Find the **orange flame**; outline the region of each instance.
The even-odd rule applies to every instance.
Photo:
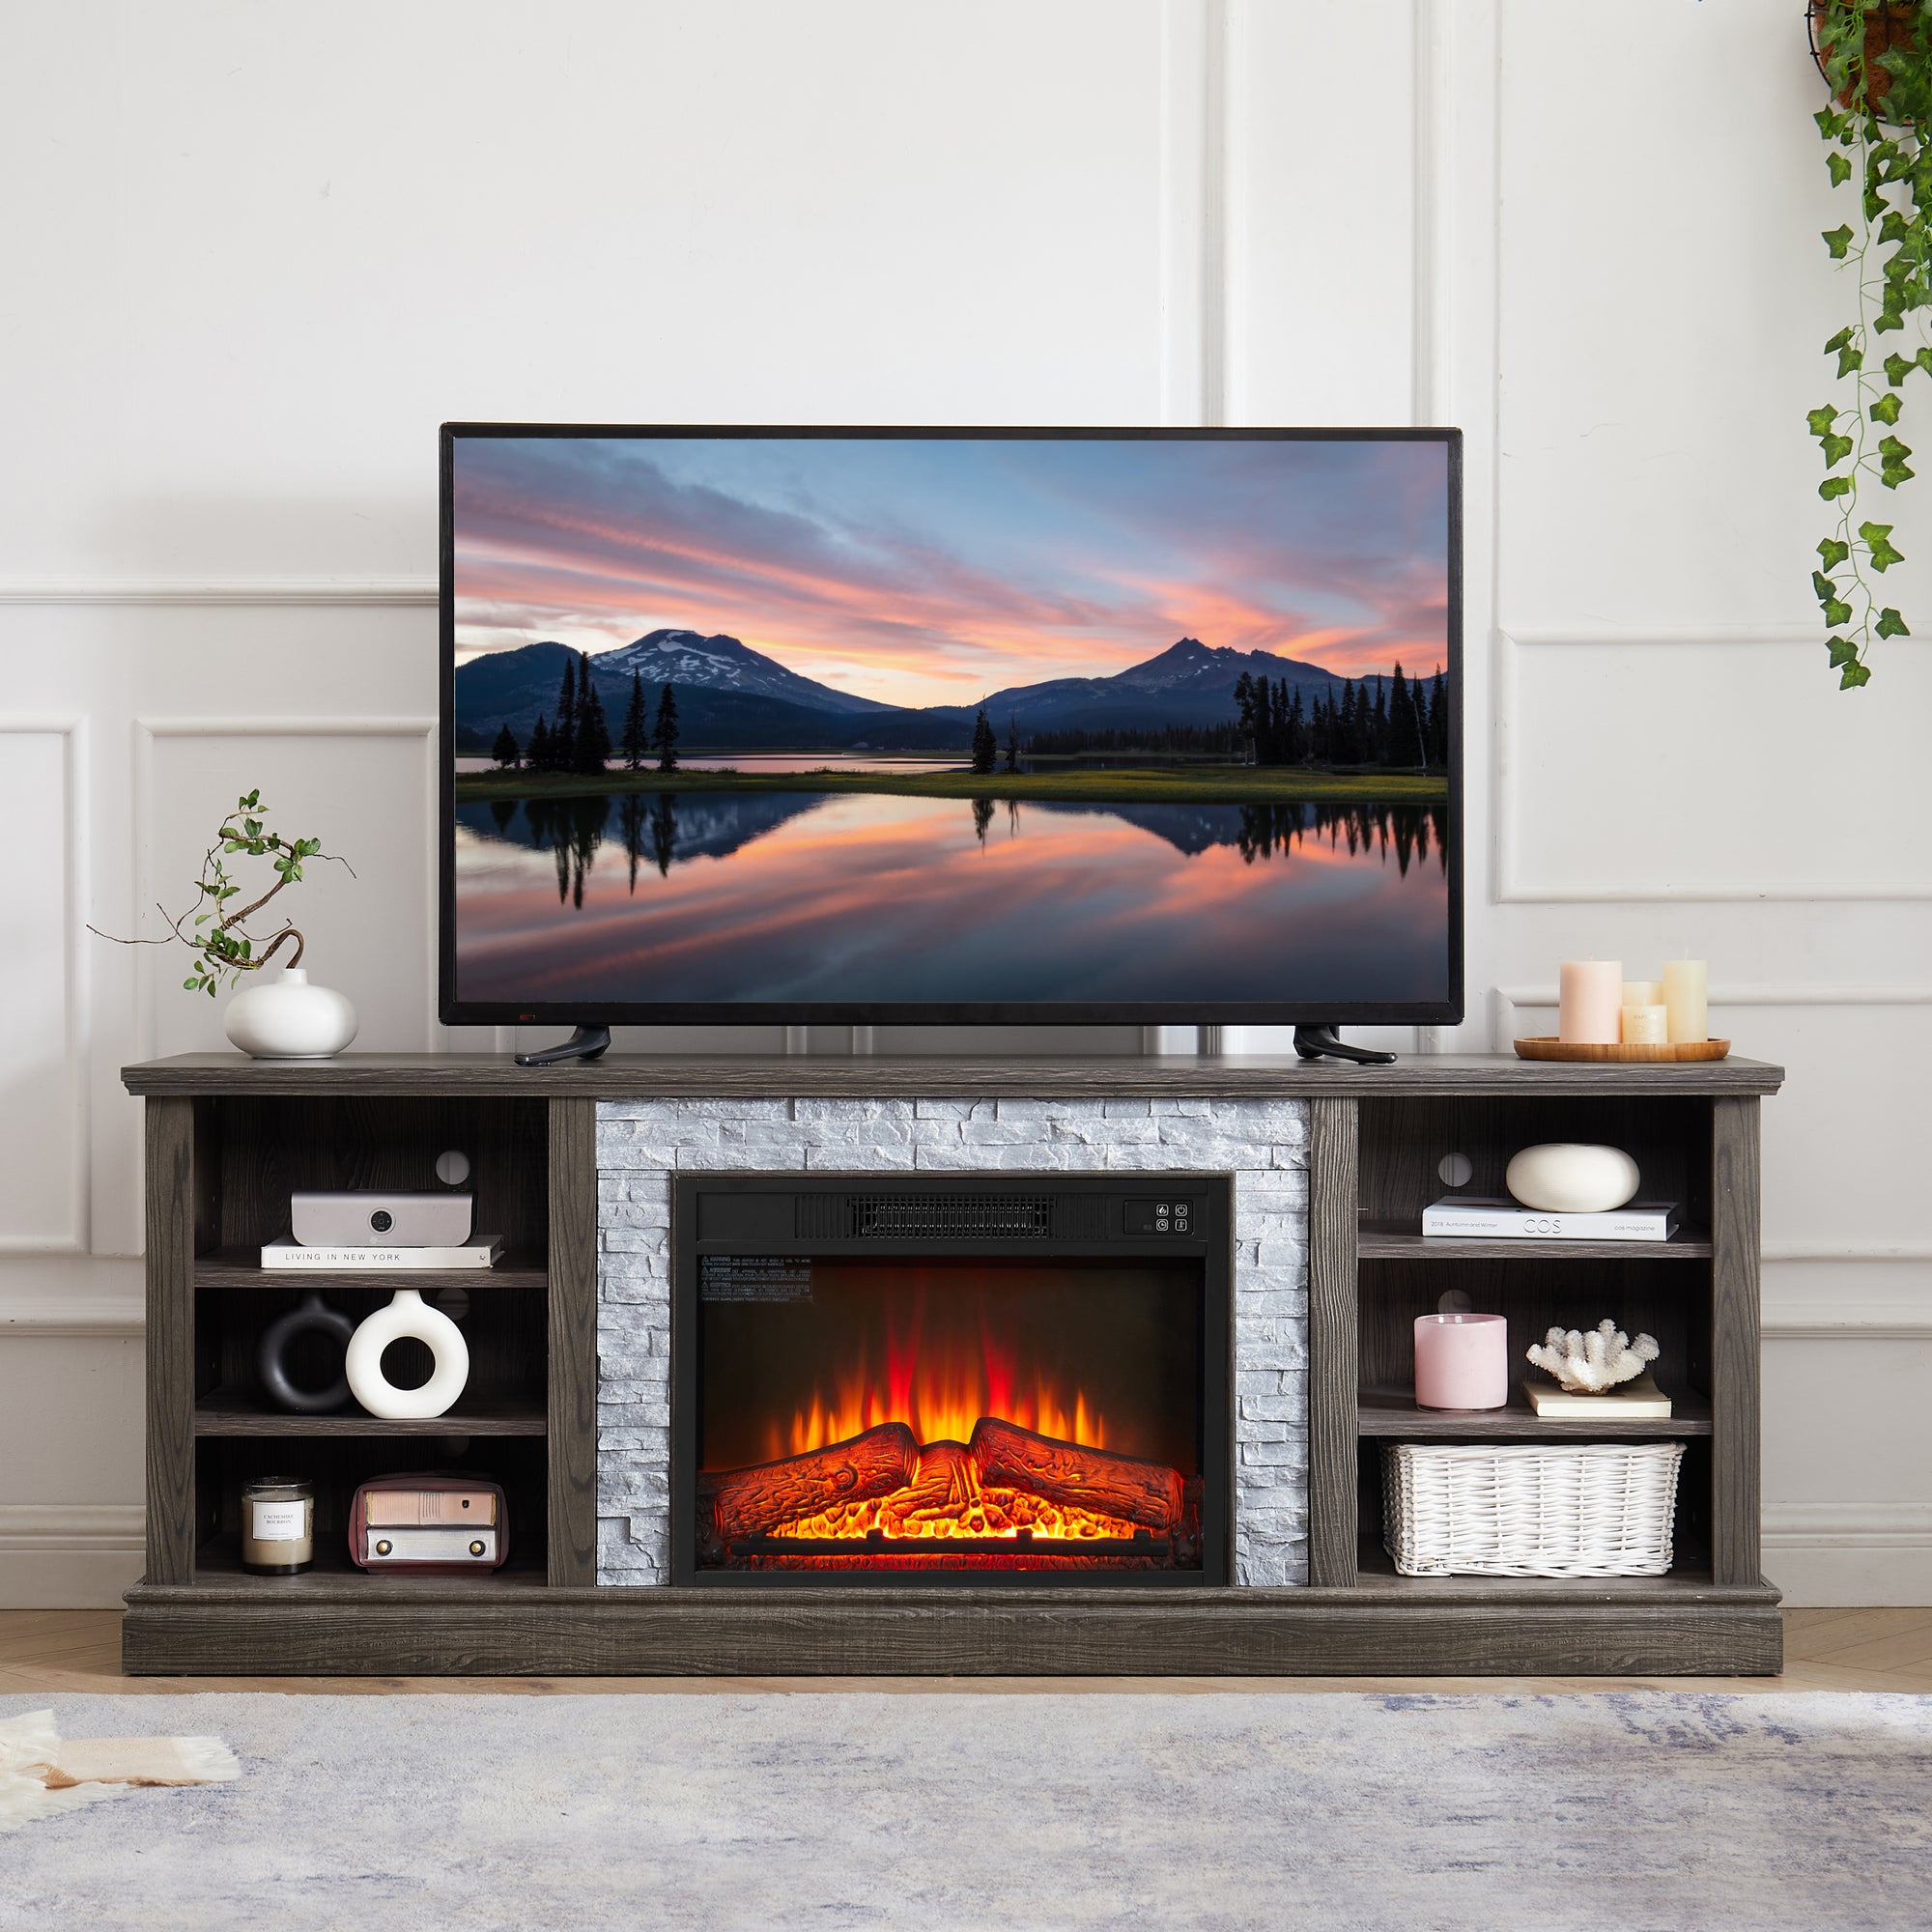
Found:
[[[767,1425],[767,1460],[798,1455],[840,1442],[888,1421],[904,1422],[921,1443],[966,1442],[980,1416],[995,1417],[1056,1438],[1096,1448],[1107,1448],[1105,1421],[1081,1389],[1056,1386],[1042,1371],[1023,1371],[1012,1352],[995,1339],[982,1309],[977,1349],[952,1332],[922,1346],[923,1294],[909,1297],[907,1317],[888,1327],[883,1372],[875,1373],[861,1341],[831,1391],[815,1386],[809,1403],[794,1409],[788,1423],[775,1416]]]

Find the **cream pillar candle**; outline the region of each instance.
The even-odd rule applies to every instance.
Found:
[[[1622,1039],[1625,1044],[1663,1044],[1668,1042],[1668,1009],[1663,1003],[1636,1005],[1626,1004],[1622,1010]]]
[[[1626,980],[1622,984],[1622,1004],[1624,1008],[1649,1006],[1662,1004],[1664,997],[1661,980]]]
[[[1668,1011],[1668,1039],[1672,1044],[1700,1043],[1710,1038],[1707,1005],[1707,963],[1701,960],[1666,961],[1663,966],[1663,996]]]
[[[1566,1043],[1617,1043],[1621,1037],[1620,1019],[1622,977],[1621,962],[1589,960],[1562,962],[1560,971],[1559,1038]]]

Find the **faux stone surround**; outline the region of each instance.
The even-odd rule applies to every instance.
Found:
[[[1235,1226],[1236,1485],[1233,1502],[1236,1581],[1255,1585],[1302,1584],[1307,1578],[1307,1103],[1297,1099],[796,1099],[611,1100],[598,1103],[599,1228],[599,1584],[652,1585],[669,1581],[670,1174],[679,1171],[1208,1171],[1233,1174]]]

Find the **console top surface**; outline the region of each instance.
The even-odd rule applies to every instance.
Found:
[[[521,1068],[507,1054],[346,1053],[327,1061],[261,1061],[236,1053],[185,1054],[125,1067],[121,1077],[130,1093],[142,1095],[330,1095],[334,1094],[544,1096],[615,1099],[763,1097],[950,1098],[1369,1097],[1428,1095],[1647,1094],[1760,1095],[1775,1094],[1784,1081],[1782,1067],[1734,1055],[1719,1062],[1637,1065],[1530,1062],[1506,1054],[1406,1055],[1391,1065],[1362,1066],[1279,1055],[1103,1055],[1027,1058],[986,1055],[640,1055],[611,1052],[597,1061]]]

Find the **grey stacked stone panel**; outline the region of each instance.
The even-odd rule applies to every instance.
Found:
[[[640,1585],[669,1581],[670,1178],[677,1171],[1199,1171],[1231,1173],[1235,1199],[1236,1488],[1233,1502],[1236,1581],[1256,1585],[1303,1584],[1307,1574],[1307,1105],[1299,1099],[865,1100],[625,1100],[599,1103],[599,1583]]]

